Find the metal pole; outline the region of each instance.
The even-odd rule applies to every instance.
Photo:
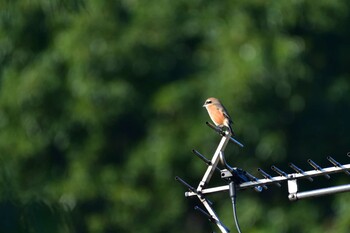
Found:
[[[223,224],[219,219],[217,215],[210,205],[205,199],[198,197],[202,202],[204,206],[207,210],[210,215],[215,222],[218,227],[221,231],[223,233],[228,233],[230,232],[228,228],[225,226]]]
[[[197,189],[198,192],[201,192],[204,187],[204,185],[210,181],[211,177],[215,170],[220,159],[220,154],[225,150],[226,146],[230,139],[230,135],[228,135],[222,137],[220,142],[213,156],[211,161],[211,165],[209,165]]]
[[[345,184],[347,185],[343,185],[332,187],[325,188],[314,190],[301,192],[295,194],[295,199],[288,198],[291,200],[295,200],[312,197],[327,195],[337,193],[346,192],[350,191],[350,184]]]

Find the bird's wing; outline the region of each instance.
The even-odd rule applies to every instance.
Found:
[[[225,107],[223,105],[221,110],[223,114],[225,117],[226,118],[229,120],[229,123],[233,123],[232,119],[228,113]]]

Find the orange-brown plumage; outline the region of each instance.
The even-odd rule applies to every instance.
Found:
[[[230,131],[231,134],[234,135],[231,125],[233,123],[231,118],[225,108],[217,98],[211,97],[206,100],[203,106],[204,107],[206,108],[211,119],[217,127],[218,126],[223,127],[223,126],[227,127]]]

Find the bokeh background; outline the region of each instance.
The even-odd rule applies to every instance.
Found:
[[[242,150],[232,143],[226,148],[226,158],[231,165],[240,167],[257,176],[258,166],[268,171],[273,164],[289,172],[287,162],[292,162],[309,171],[306,161],[309,157],[323,166],[330,166],[325,157],[331,155],[340,162],[348,163],[349,159],[346,155],[350,150],[350,2],[346,0],[294,0],[288,1],[236,0],[209,1],[195,0],[119,0],[115,1],[97,0],[1,0],[0,5],[0,232],[9,233],[27,232],[32,233],[86,233],[137,232],[141,233],[182,232],[198,233],[219,230],[192,208],[199,202],[184,197],[185,188],[173,179],[177,175],[193,185],[197,185],[207,167],[190,152],[194,148],[210,158],[221,138],[204,123],[210,119],[202,105],[207,96],[219,97],[234,118],[234,128],[238,139],[246,145]],[[350,232],[350,194],[346,193],[294,202],[288,201],[286,184],[280,189],[274,186],[260,194],[248,189],[238,193],[238,215],[243,233],[277,233]],[[213,195],[214,207],[224,223],[235,232],[230,199],[227,193]],[[321,176],[312,183],[302,182],[302,190],[320,187],[349,183],[349,176],[341,174],[333,176],[329,182]],[[213,184],[225,184],[214,175]]]

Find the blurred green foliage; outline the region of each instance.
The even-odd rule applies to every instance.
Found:
[[[196,148],[208,157],[213,153],[219,139],[203,122],[210,120],[201,105],[208,96],[219,97],[234,118],[236,135],[246,145],[243,150],[229,144],[226,153],[229,162],[253,173],[258,166],[266,170],[274,163],[285,170],[287,162],[293,162],[308,170],[305,160],[311,158],[322,165],[327,165],[324,157],[331,154],[341,162],[346,162],[345,156],[350,150],[350,72],[349,68],[350,38],[350,3],[345,0],[244,1],[158,0],[141,1],[135,0],[102,1],[97,0],[3,1],[0,6],[0,232],[74,232],[78,233],[137,232],[141,233],[174,232],[209,232],[217,229],[192,209],[197,202],[183,198],[184,188],[173,181],[176,174],[192,184],[197,184],[206,167],[191,154],[191,149]],[[349,232],[350,220],[346,210],[350,208],[348,193],[291,203],[287,199],[285,187],[280,190],[272,187],[260,195],[248,190],[238,194],[238,212],[243,232],[278,233]],[[228,194],[213,198],[219,215],[232,231],[234,226]],[[338,176],[330,181],[317,180],[317,184],[332,185],[347,182],[346,177]]]

